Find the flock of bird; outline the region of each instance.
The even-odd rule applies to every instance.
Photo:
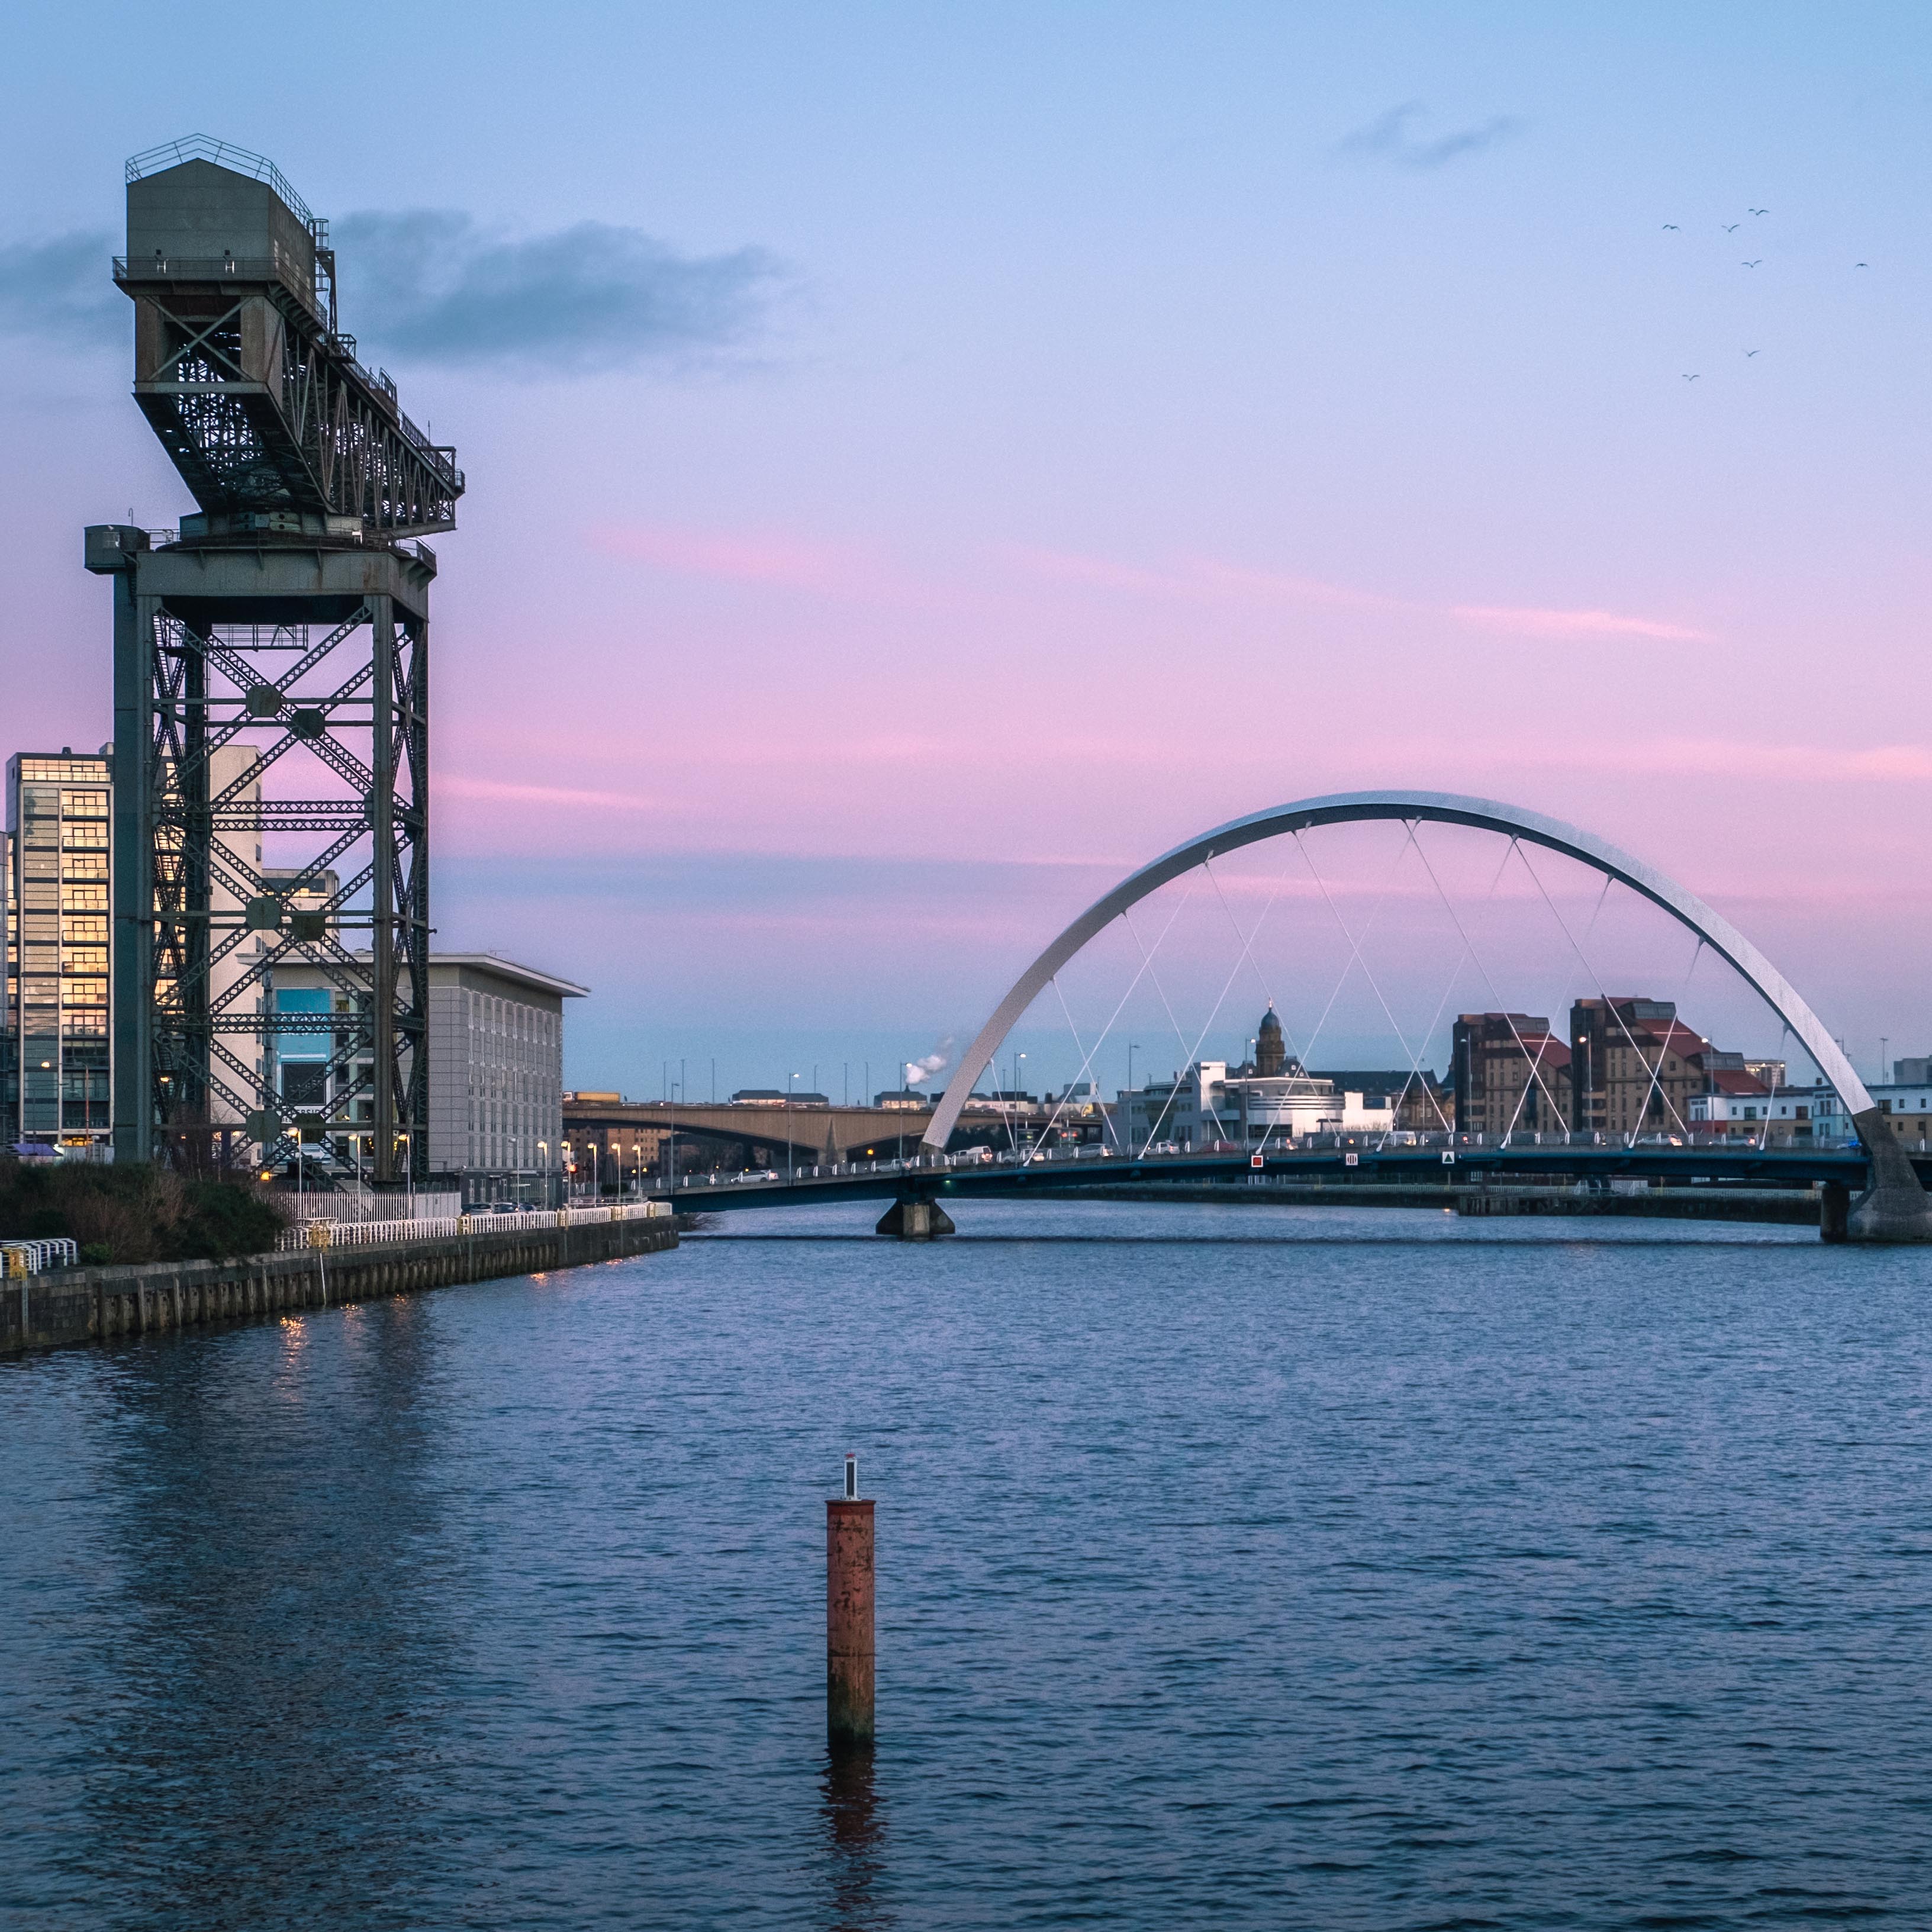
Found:
[[[1747,211],[1750,217],[1762,217],[1772,212],[1768,208],[1753,207]],[[1760,257],[1742,262],[1740,266],[1747,269],[1754,269],[1761,265],[1764,258]],[[1735,234],[1742,223],[1720,224],[1726,234]],[[1663,232],[1680,232],[1679,225],[1673,223],[1666,223],[1662,224]],[[1682,378],[1688,383],[1700,380],[1700,374],[1686,373]],[[1743,351],[1746,360],[1754,358],[1761,352],[1758,349]],[[1853,264],[1855,268],[1867,268],[1869,264],[1862,261]]]

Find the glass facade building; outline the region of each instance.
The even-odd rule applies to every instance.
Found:
[[[111,754],[16,754],[7,763],[8,901],[8,1112],[15,1139],[63,1145],[70,1153],[106,1150],[111,1142],[111,1070],[108,998],[112,938],[110,910]]]

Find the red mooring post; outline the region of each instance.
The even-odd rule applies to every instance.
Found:
[[[844,1495],[827,1501],[827,1712],[829,1743],[835,1751],[871,1748],[874,1736],[874,1502],[858,1498],[856,1456],[847,1456]]]

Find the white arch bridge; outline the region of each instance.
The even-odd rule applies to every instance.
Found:
[[[1133,872],[1069,923],[1015,981],[957,1065],[925,1134],[922,1156],[862,1173],[843,1168],[766,1186],[678,1189],[679,1206],[723,1207],[855,1196],[892,1196],[899,1204],[880,1230],[917,1235],[946,1225],[932,1209],[945,1196],[1190,1178],[1205,1180],[1226,1173],[1312,1175],[1343,1166],[1389,1179],[1428,1167],[1439,1181],[1444,1151],[1462,1171],[1583,1178],[1626,1175],[1820,1184],[1858,1192],[1845,1216],[1844,1234],[1856,1241],[1932,1241],[1932,1208],[1917,1168],[1832,1034],[1782,974],[1732,925],[1673,880],[1595,836],[1540,814],[1492,800],[1430,792],[1361,791],[1304,800],[1238,818],[1176,847]],[[1339,1148],[1077,1162],[1028,1157],[1011,1167],[962,1163],[946,1152],[968,1098],[1023,1015],[1085,946],[1143,899],[1183,874],[1245,847],[1319,826],[1380,820],[1464,826],[1559,854],[1628,888],[1666,913],[1730,965],[1782,1022],[1838,1096],[1858,1136],[1858,1147],[1803,1150],[1593,1144],[1432,1148],[1383,1144]]]

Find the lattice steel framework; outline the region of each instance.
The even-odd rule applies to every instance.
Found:
[[[129,249],[113,272],[136,307],[135,398],[202,508],[159,548],[141,530],[103,526],[88,530],[88,567],[116,577],[115,832],[116,1146],[121,1158],[200,1157],[224,1136],[271,1146],[291,1131],[355,1136],[376,1183],[428,1174],[428,590],[436,560],[406,536],[452,526],[462,473],[399,410],[393,382],[363,368],[334,325],[334,262],[326,231],[268,162],[196,139],[129,164]],[[278,1083],[278,1044],[320,1035],[322,1106]],[[326,988],[328,1011],[278,1011],[274,988],[293,967],[304,986]]]

